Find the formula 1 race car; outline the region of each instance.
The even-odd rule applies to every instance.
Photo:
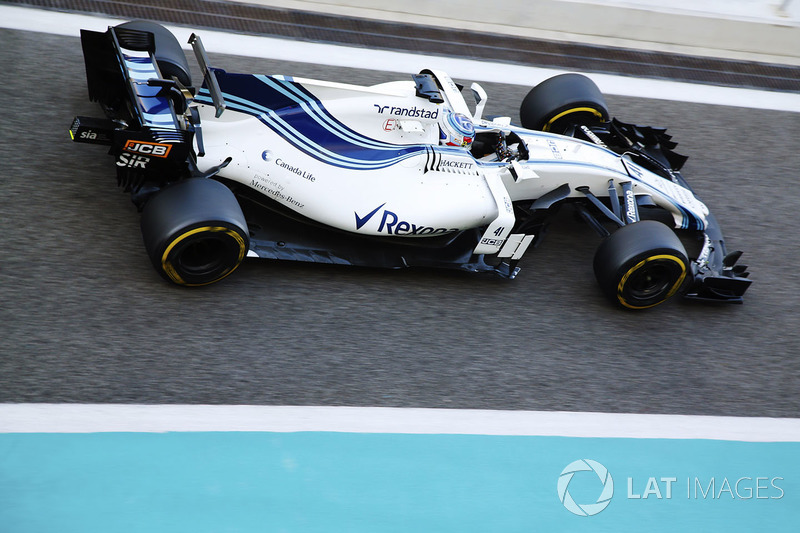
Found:
[[[602,237],[592,265],[601,289],[616,303],[632,310],[653,307],[677,293],[693,299],[739,302],[750,283],[746,267],[736,264],[741,252],[727,253],[716,220],[678,172],[685,161],[663,129],[637,126],[610,118],[602,93],[589,78],[575,73],[555,76],[534,87],[521,103],[519,127],[507,117],[483,118],[487,95],[479,84],[471,84],[475,107],[468,107],[460,87],[444,72],[426,69],[404,81],[364,86],[279,76],[229,73],[209,66],[200,38],[189,38],[204,77],[199,90],[193,85],[187,59],[176,38],[164,26],[136,20],[100,32],[81,30],[90,100],[100,103],[107,118],[75,117],[70,131],[74,141],[108,145],[115,161],[118,180],[140,210],[144,245],[158,273],[174,283],[192,286],[214,283],[232,273],[246,257],[397,268],[415,266],[451,268],[515,278],[523,253],[539,244],[556,211],[568,204]]]

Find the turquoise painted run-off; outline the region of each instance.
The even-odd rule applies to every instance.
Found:
[[[700,440],[624,439],[462,435],[372,434],[320,432],[282,433],[259,432],[0,434],[0,529],[3,533],[180,532],[387,532],[738,531],[797,531],[800,526],[800,443],[758,443]],[[613,478],[614,493],[609,506],[594,516],[576,516],[559,501],[557,483],[564,467],[579,459],[590,459],[605,466]],[[576,472],[567,488],[577,504],[594,504],[604,485],[593,471]]]

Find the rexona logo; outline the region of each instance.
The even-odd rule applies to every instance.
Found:
[[[124,146],[123,149],[128,152],[138,153],[160,158],[167,158],[173,145],[167,144],[132,140],[128,140]]]
[[[626,197],[626,203],[627,207],[626,212],[627,222],[632,223],[637,221],[637,216],[635,200],[635,196],[632,190],[628,189],[625,193]]]
[[[386,105],[384,106],[376,104],[373,104],[379,114],[386,114],[405,117],[414,118],[432,119],[434,120],[438,118],[439,109],[438,108],[432,111],[416,107],[398,107]]]
[[[457,228],[435,228],[428,226],[420,225],[407,221],[401,219],[399,215],[384,208],[377,231],[380,233],[385,233],[389,235],[401,235],[414,236],[437,235],[459,231]],[[385,205],[385,202],[362,217],[354,211],[356,226],[357,231],[365,226]]]
[[[589,459],[582,459],[573,462],[566,466],[558,478],[557,489],[559,499],[566,509],[578,516],[593,516],[604,510],[609,504],[613,495],[614,487],[612,476],[602,464]],[[570,491],[570,484],[576,493],[580,490],[581,497],[585,498],[588,493],[594,494],[600,492],[595,501],[584,502],[580,497],[582,503],[578,503],[573,497]],[[582,475],[581,472],[593,473],[596,475]],[[600,484],[596,483],[599,478]]]

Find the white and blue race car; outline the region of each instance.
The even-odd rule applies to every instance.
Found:
[[[194,87],[185,54],[171,32],[152,22],[134,21],[100,32],[81,30],[90,99],[102,105],[106,118],[75,117],[70,131],[74,141],[109,145],[119,180],[141,211],[144,244],[157,272],[174,283],[192,286],[210,284],[230,275],[246,257],[397,268],[415,266],[452,268],[515,278],[522,255],[540,243],[548,225],[563,206],[570,206],[602,237],[593,264],[600,287],[616,303],[632,310],[652,307],[677,294],[696,299],[739,302],[750,283],[745,267],[736,264],[741,252],[727,253],[715,219],[678,172],[685,161],[665,131],[611,120],[602,94],[590,79],[577,73],[552,77],[533,88],[521,104],[519,127],[507,117],[485,118],[486,92],[472,83],[473,109],[467,104],[460,88],[444,71],[426,70],[403,81],[365,86],[273,75],[237,74],[210,67],[199,37],[190,38],[204,77],[201,88]]]

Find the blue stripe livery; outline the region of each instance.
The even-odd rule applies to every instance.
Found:
[[[302,152],[323,162],[343,168],[362,170],[374,170],[394,165],[403,160],[425,152],[426,145],[398,145],[370,138],[352,129],[330,114],[316,97],[291,79],[270,76],[220,73],[218,80],[228,109],[248,114],[255,117]],[[198,93],[197,102],[212,104],[208,91],[204,88]]]

